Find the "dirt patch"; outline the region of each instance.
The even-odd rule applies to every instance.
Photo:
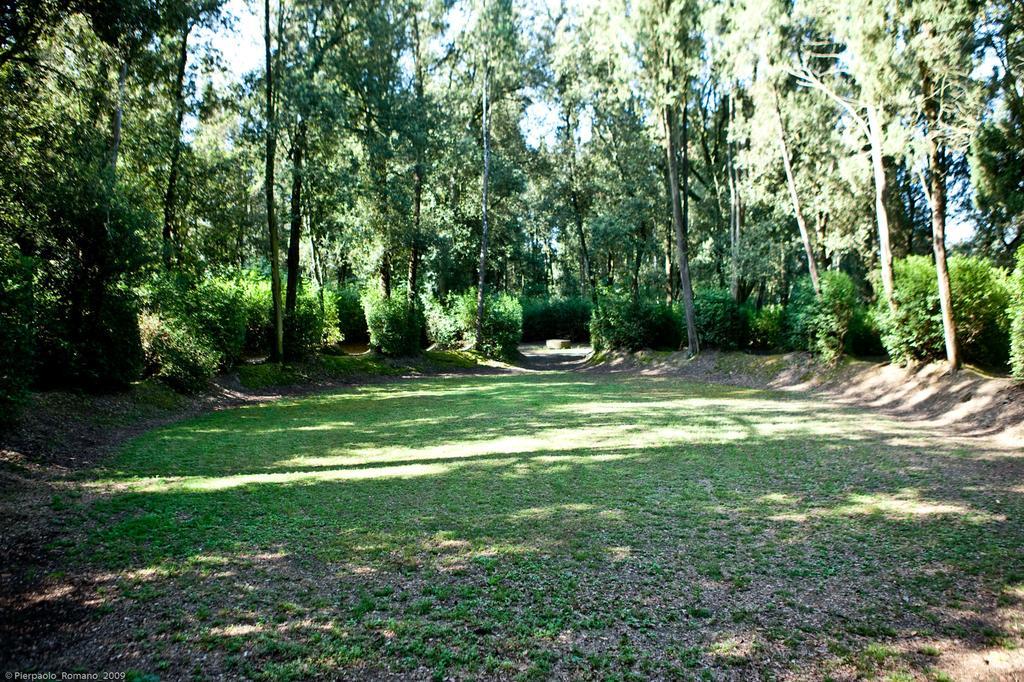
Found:
[[[1008,445],[1020,445],[1024,440],[1024,386],[1008,378],[991,376],[973,368],[966,368],[951,376],[942,362],[904,368],[885,362],[849,359],[835,366],[821,365],[807,352],[767,355],[706,351],[696,358],[689,359],[682,353],[643,351],[634,354],[606,353],[592,357],[581,371],[600,373],[627,373],[645,376],[666,376],[731,385],[808,393],[842,404],[867,408],[909,421],[918,421],[960,436],[991,436]]]

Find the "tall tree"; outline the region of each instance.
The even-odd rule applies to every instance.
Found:
[[[281,282],[279,258],[279,238],[274,191],[275,186],[276,136],[276,129],[274,83],[274,63],[272,49],[271,16],[271,0],[264,0],[264,35],[265,57],[265,113],[266,137],[264,182],[265,186],[266,216],[269,238],[269,256],[271,268],[274,332],[273,358],[279,361],[284,358],[283,313],[281,295]]]

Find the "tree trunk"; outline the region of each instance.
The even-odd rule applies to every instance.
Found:
[[[407,290],[407,299],[411,304],[415,299],[415,295],[418,282],[418,273],[420,257],[419,246],[420,236],[423,181],[422,180],[422,164],[418,162],[414,176],[413,217],[413,230],[408,271]]]
[[[571,119],[567,111],[565,118],[568,143],[570,193],[570,198],[573,211],[574,222],[580,246],[581,287],[586,294],[586,289],[589,285],[591,301],[597,303],[597,295],[596,284],[591,272],[590,260],[584,228],[584,218],[577,183],[575,157],[576,153],[575,144],[571,123]]]
[[[185,98],[184,83],[187,64],[189,36],[193,27],[193,23],[190,19],[186,24],[183,33],[178,58],[175,97],[175,127],[173,133],[171,160],[166,191],[164,198],[163,212],[162,255],[165,268],[170,270],[174,257],[174,235],[177,206],[177,187],[180,160],[182,148],[181,141],[182,125],[185,112]]]
[[[784,125],[776,92],[775,97],[775,111],[778,123],[778,137],[788,186],[807,260],[809,273],[815,293],[820,295],[820,285],[812,247],[798,195],[787,142]]]
[[[888,194],[887,182],[883,160],[883,129],[879,116],[879,110],[873,105],[867,105],[867,114],[870,152],[873,170],[875,193],[876,218],[879,241],[880,265],[884,297],[891,311],[895,311],[893,264],[893,256],[890,243],[890,234],[887,208]]]
[[[111,117],[111,128],[110,159],[109,164],[111,175],[111,184],[114,185],[122,136],[122,129],[123,113],[129,57],[124,55],[118,74],[118,90],[117,99]]]
[[[486,260],[489,234],[488,215],[488,193],[490,162],[489,118],[489,65],[485,57],[484,70],[484,77],[482,97],[483,174],[481,198],[482,218],[482,230],[478,269],[477,305],[475,342],[478,349],[482,341],[485,294]]]
[[[734,300],[739,301],[739,273],[740,223],[738,175],[732,150],[732,141],[727,137],[731,134],[735,119],[734,98],[730,92],[729,99],[729,130],[727,134],[726,145],[728,181],[728,187],[730,195],[729,218],[730,260],[730,291]]]
[[[692,291],[688,266],[688,203],[685,210],[682,202],[688,202],[688,156],[686,149],[687,138],[686,107],[684,103],[683,120],[683,179],[684,185],[681,199],[680,192],[677,152],[677,124],[672,106],[663,107],[666,132],[665,146],[669,173],[670,196],[680,282],[680,290],[683,300],[688,342],[688,353],[691,357],[699,354],[699,343],[696,327]]]
[[[938,138],[939,114],[938,103],[935,98],[931,74],[923,68],[922,87],[925,104],[925,117],[928,123],[927,147],[930,178],[929,203],[931,210],[932,242],[937,274],[937,279],[946,351],[950,372],[955,373],[960,367],[960,360],[958,351],[945,244],[946,196],[945,164],[943,152]]]
[[[276,153],[276,126],[274,109],[273,66],[271,50],[270,9],[270,0],[264,0],[265,18],[264,26],[266,78],[266,125],[265,192],[271,268],[272,290],[275,341],[272,356],[275,361],[283,360],[283,314],[281,302],[281,283],[279,257],[279,236],[275,210],[274,187],[274,164]]]
[[[297,293],[300,271],[300,249],[303,224],[302,202],[304,159],[306,140],[306,122],[303,118],[298,124],[292,151],[292,181],[290,205],[291,215],[289,241],[286,264],[285,318],[289,319],[294,315],[297,302]]]

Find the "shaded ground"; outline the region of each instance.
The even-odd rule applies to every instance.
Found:
[[[1024,671],[1021,654],[1024,588],[1024,461],[1020,451],[983,438],[965,439],[801,396],[661,378],[574,373],[425,379],[359,387],[217,412],[144,433],[104,465],[52,481],[52,497],[25,501],[25,514],[54,519],[50,550],[60,556],[29,593],[5,604],[0,669],[139,670],[165,678],[472,678],[949,679],[1013,678]],[[575,360],[535,358],[533,367]]]
[[[525,344],[520,346],[520,352],[523,357],[523,365],[528,368],[543,371],[566,370],[582,369],[592,352],[591,347],[586,345],[575,345],[567,349],[547,349],[544,344]]]

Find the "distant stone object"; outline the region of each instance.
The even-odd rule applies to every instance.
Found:
[[[567,339],[548,339],[546,342],[546,347],[549,349],[566,349],[570,348],[571,342]]]

